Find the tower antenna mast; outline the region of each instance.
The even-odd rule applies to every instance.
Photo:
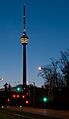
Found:
[[[25,8],[25,3],[24,5],[24,33],[26,33],[26,19]]]

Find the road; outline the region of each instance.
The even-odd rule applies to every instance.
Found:
[[[5,108],[1,109],[0,107],[0,119],[57,119],[59,118],[54,118],[50,117],[37,114],[28,113],[23,111],[23,109],[19,109],[14,107],[9,107],[11,108]]]
[[[8,107],[9,109],[14,110],[26,112],[34,114],[45,115],[46,116],[58,118],[63,119],[69,119],[69,111],[62,111],[49,109],[40,109],[27,107],[21,107],[23,108],[17,107]]]

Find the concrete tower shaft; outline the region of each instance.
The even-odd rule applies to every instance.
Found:
[[[24,6],[24,29],[23,33],[21,37],[21,43],[23,46],[23,90],[25,93],[26,85],[26,46],[28,42],[28,36],[26,34],[26,21],[25,8],[25,4]]]

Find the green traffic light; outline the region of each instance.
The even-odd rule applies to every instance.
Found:
[[[20,87],[17,87],[17,91],[20,91],[21,90]]]
[[[47,102],[48,99],[45,97],[43,98],[43,102]]]

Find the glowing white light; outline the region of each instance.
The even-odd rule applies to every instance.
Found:
[[[38,70],[41,70],[42,69],[40,65],[38,68]]]
[[[3,78],[0,78],[0,80],[3,80]]]
[[[29,84],[29,81],[26,81],[27,85]]]
[[[4,108],[4,106],[1,106],[1,108]]]
[[[20,108],[22,108],[22,105],[20,105]]]
[[[4,78],[0,79],[3,80],[3,79]]]

